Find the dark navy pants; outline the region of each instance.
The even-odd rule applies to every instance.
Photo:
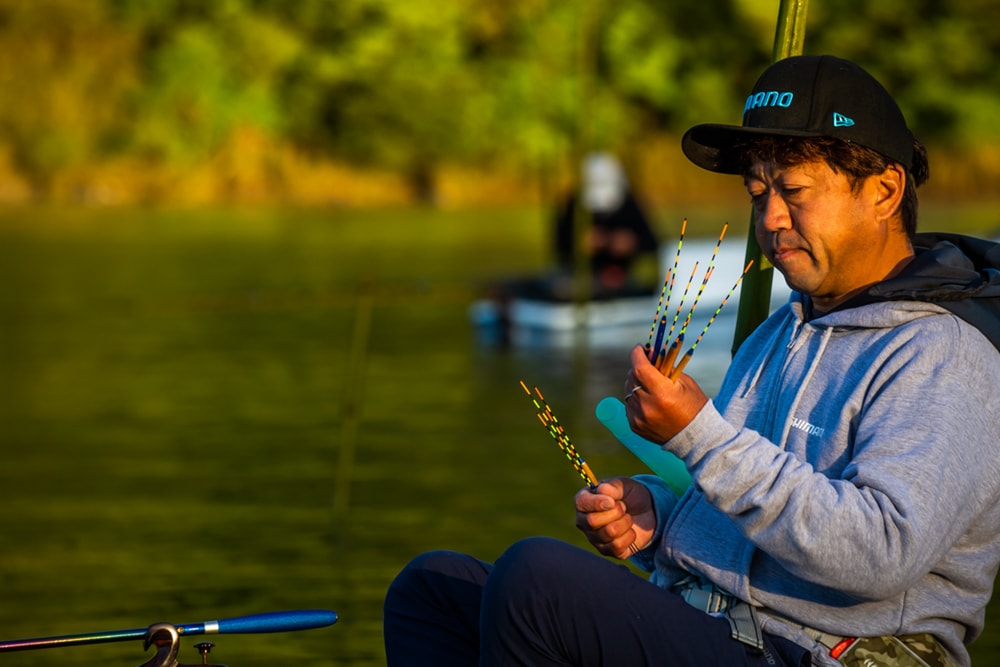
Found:
[[[807,651],[790,642],[765,634],[765,651],[758,651],[732,639],[728,622],[690,607],[678,595],[655,586],[625,566],[560,541],[547,538],[530,538],[514,544],[492,565],[466,555],[449,551],[433,551],[417,557],[397,576],[387,592],[384,611],[384,637],[388,666],[496,666],[602,665],[610,667],[703,667],[720,666],[801,667],[811,664]]]

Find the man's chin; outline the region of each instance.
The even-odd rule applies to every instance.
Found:
[[[787,286],[794,291],[805,294],[809,294],[811,286],[809,282],[805,280],[800,276],[796,276],[794,273],[790,275],[784,272],[779,270],[781,272]]]

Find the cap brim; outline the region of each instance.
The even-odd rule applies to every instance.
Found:
[[[710,171],[727,174],[740,174],[742,170],[739,150],[733,148],[741,141],[746,141],[749,137],[772,135],[807,137],[821,135],[807,131],[749,127],[718,124],[701,124],[691,128],[683,135],[681,143],[682,151],[689,160],[698,166]]]

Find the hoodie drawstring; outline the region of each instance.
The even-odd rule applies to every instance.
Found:
[[[795,414],[806,388],[816,372],[822,357],[828,345],[833,333],[833,327],[824,327],[819,346],[815,354],[811,355],[811,362],[803,379],[799,384],[796,392],[785,418],[779,444],[784,449],[784,444],[787,440]]]

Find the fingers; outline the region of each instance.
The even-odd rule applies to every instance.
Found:
[[[617,503],[615,509],[607,512],[587,514],[577,513],[577,526],[584,534],[592,545],[602,554],[619,558],[627,558],[635,552],[637,548],[630,550],[630,545],[635,545],[637,534],[633,527],[633,518],[625,510],[623,503]]]
[[[648,361],[645,348],[638,344],[630,353],[631,357],[632,367],[628,372],[626,377],[624,401],[628,406],[631,400],[645,398],[643,392],[650,394],[657,394],[661,389],[661,385],[670,381],[662,375],[658,369]]]
[[[613,542],[602,545],[594,545],[597,550],[604,555],[624,560],[628,559],[638,553],[640,549],[637,545],[634,532],[631,531],[621,538]]]
[[[578,493],[575,499],[575,505],[578,515],[601,515],[606,512],[614,512],[617,508],[617,501],[610,497],[585,488]]]
[[[605,555],[622,559],[627,558],[638,551],[638,547],[634,546],[637,539],[637,532],[634,527],[635,520],[623,499],[629,485],[627,479],[617,478],[600,483],[594,491],[584,489],[576,495],[576,525],[598,551]]]
[[[633,432],[653,442],[662,443],[667,442],[690,423],[708,400],[694,379],[681,373],[675,381],[661,374],[659,370],[649,362],[642,346],[636,346],[631,352],[632,368],[625,383],[631,387],[631,392],[626,394],[625,402],[629,424]]]
[[[645,350],[640,344],[632,349],[630,356],[632,367],[629,378],[635,386],[644,387],[655,393],[658,387],[669,381],[667,377],[660,372],[649,360],[646,355]]]
[[[636,388],[641,386],[636,378],[632,368],[627,373],[624,388],[626,398],[630,397]]]
[[[636,554],[640,549],[637,543],[637,533],[631,526],[615,537],[609,537],[604,541],[591,541],[595,548],[602,554],[624,560]]]

